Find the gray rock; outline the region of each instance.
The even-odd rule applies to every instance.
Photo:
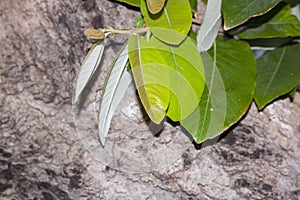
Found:
[[[90,1],[78,1],[60,0],[43,1],[39,0],[15,1],[1,0],[0,5],[0,23],[2,27],[0,34],[0,112],[0,199],[7,199],[263,199],[298,199],[300,195],[300,133],[300,96],[298,92],[293,102],[288,99],[280,100],[258,113],[254,104],[245,118],[233,129],[224,134],[218,143],[197,149],[192,143],[188,143],[178,159],[158,171],[147,173],[132,173],[116,170],[96,159],[81,139],[73,117],[72,100],[73,86],[82,61],[93,41],[87,39],[83,34],[84,28],[110,26],[117,28],[128,28],[133,27],[134,18],[138,13],[114,2],[104,0]],[[146,122],[139,101],[135,99],[131,109],[124,107],[125,115],[115,115],[120,118],[133,113],[131,124],[113,119],[111,139],[126,132],[130,140],[132,127],[145,127]],[[113,36],[108,42],[100,77],[91,87],[92,95],[97,96],[102,89],[102,84],[110,63],[125,38]],[[140,146],[133,142],[126,144],[117,144],[124,148],[139,151]],[[162,146],[169,141],[162,135],[155,138]],[[177,127],[170,126],[168,130],[178,131]],[[144,140],[150,143],[154,139],[150,137]],[[88,107],[94,102],[87,102]],[[146,153],[154,149],[148,148]]]

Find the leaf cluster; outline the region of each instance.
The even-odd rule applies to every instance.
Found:
[[[115,30],[113,28],[87,29],[84,34],[98,41],[92,48],[84,61],[78,77],[75,94],[75,102],[77,100],[100,63],[104,47],[104,40],[111,34],[117,33],[129,35],[129,39],[122,48],[111,68],[101,100],[99,112],[99,130],[100,140],[103,145],[108,132],[111,120],[116,107],[122,99],[128,86],[133,79],[143,106],[151,120],[157,124],[161,124],[167,117],[177,122],[191,134],[196,143],[215,137],[227,129],[241,118],[254,100],[260,110],[279,97],[288,94],[292,96],[300,80],[299,60],[300,50],[299,38],[300,34],[300,8],[298,0],[289,1],[273,0],[208,0],[205,14],[202,21],[197,14],[197,0],[118,0],[140,9],[141,15],[136,18],[136,27],[131,29]],[[199,26],[199,30],[195,34],[191,28],[193,23]]]

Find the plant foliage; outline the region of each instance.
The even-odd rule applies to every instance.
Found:
[[[104,40],[111,34],[117,33],[130,35],[128,41],[121,50],[111,68],[100,103],[99,120],[99,128],[100,142],[104,144],[115,109],[124,96],[126,89],[133,78],[141,101],[146,112],[154,123],[161,124],[166,117],[178,123],[190,133],[196,143],[202,142],[210,138],[214,138],[239,120],[247,111],[254,99],[259,111],[279,97],[286,95],[293,96],[296,88],[300,81],[299,59],[300,51],[300,10],[299,1],[263,0],[208,0],[206,12],[202,20],[197,17],[197,0],[117,0],[140,9],[141,13],[136,19],[136,27],[131,29],[117,30],[111,28],[87,29],[84,34],[98,41],[91,49],[83,63],[78,77],[75,94],[76,102],[99,65],[103,54]],[[192,23],[200,28],[196,34],[192,30]]]

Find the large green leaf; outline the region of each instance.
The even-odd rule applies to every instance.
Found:
[[[133,6],[140,7],[140,2],[141,0],[114,0],[117,1],[122,2]],[[145,0],[142,0],[143,1]]]
[[[256,63],[255,58],[250,47],[246,42],[231,40],[226,41],[219,39],[216,46],[217,62],[217,66],[218,66],[224,82],[226,92],[227,104],[226,118],[225,122],[224,127],[227,127],[236,122],[245,113],[252,101],[254,95],[255,87],[256,67]],[[208,52],[212,57],[214,53],[212,49]]]
[[[171,94],[170,103],[168,110],[167,115],[170,118],[174,121],[179,121],[188,116],[192,113],[199,103],[204,89],[205,83],[205,77],[204,68],[201,57],[197,51],[197,49],[193,41],[188,37],[180,46],[176,47],[169,46],[161,43],[162,44],[161,49],[164,49],[165,52],[164,57],[171,68],[170,73],[170,86],[169,86]]]
[[[200,102],[198,106],[191,115],[184,119],[180,122],[183,127],[192,135],[194,140],[198,143],[219,133],[220,133],[223,127],[226,113],[226,95],[223,81],[219,71],[215,63],[216,58],[215,56],[213,61],[208,53],[205,52],[201,54],[205,70],[206,85]]]
[[[141,11],[144,17],[145,21],[150,28],[152,33],[159,39],[169,44],[178,44],[183,41],[190,29],[192,21],[192,16],[190,7],[189,0],[168,0],[160,13],[154,15],[149,12],[145,1],[141,1]]]
[[[298,20],[296,16],[289,14],[291,13],[291,9],[289,5],[286,5],[286,6],[282,8],[280,12],[279,12],[270,20],[266,23],[259,26],[255,28],[251,28],[237,35],[240,38],[245,39],[266,38],[283,37],[287,37],[292,36],[290,37],[299,36],[300,34],[300,23]]]
[[[86,86],[91,79],[94,73],[98,67],[101,61],[104,50],[104,44],[102,39],[101,41],[100,41],[93,45],[88,54],[84,60],[80,70],[76,84],[76,86],[74,102],[76,102]]]
[[[197,51],[195,44],[189,39],[185,40],[182,44],[177,47],[167,45],[154,37],[151,37],[149,41],[138,36],[132,36],[129,41],[129,57],[135,81],[140,97],[145,109],[152,121],[159,125],[166,113],[173,121],[178,121],[191,114],[191,112],[195,109],[199,102],[204,88],[204,71],[201,58]]]
[[[106,81],[104,90],[101,97],[99,112],[98,117],[98,128],[100,141],[104,147],[106,137],[108,133],[113,115],[117,107],[123,98],[125,94],[128,87],[132,80],[132,76],[126,69],[128,61],[128,47],[127,42],[122,48],[114,63],[112,65],[108,77]]]
[[[147,5],[148,9],[149,10],[151,14],[155,14],[159,13],[162,9],[165,3],[165,0],[145,0],[147,1]]]
[[[287,46],[270,51],[265,54],[257,60],[257,75],[256,84],[255,101],[259,109],[262,109],[265,105],[269,103],[273,100],[280,96],[288,93],[300,83],[300,71],[299,69],[300,61],[299,57],[300,53],[300,44],[294,44],[296,45]]]
[[[129,50],[129,58],[136,86],[142,103],[147,113],[150,118],[154,123],[159,124],[164,118],[169,104],[170,98],[170,94],[167,86],[169,83],[169,75],[165,60],[163,57],[152,43],[146,41],[145,39],[138,36],[132,36],[129,40],[128,44]],[[155,58],[155,60],[151,59]]]
[[[250,18],[256,16],[262,15],[267,12],[281,1],[282,0],[223,0],[222,5],[222,10],[224,18],[225,24],[223,29],[228,30],[237,26],[245,22]]]
[[[210,49],[215,40],[217,36],[222,23],[221,12],[221,8],[222,0],[209,0],[208,3],[203,22],[199,30],[197,37],[197,48],[199,52],[208,51],[206,50]]]
[[[181,125],[192,134],[195,142],[199,143],[207,139],[217,136],[242,117],[247,110],[252,101],[254,93],[255,85],[256,66],[255,59],[249,46],[246,42],[231,40],[225,41],[221,39],[217,39],[213,48],[209,51],[209,55],[202,53],[202,57],[204,64],[206,81],[207,85],[198,108],[187,118],[181,121]]]

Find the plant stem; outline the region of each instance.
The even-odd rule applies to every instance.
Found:
[[[196,24],[201,25],[202,24],[202,20],[201,19],[197,19],[193,18],[192,21],[195,25]]]
[[[136,35],[143,33],[145,33],[150,30],[148,27],[144,27],[146,28],[140,28],[128,29],[118,30],[111,28],[104,28],[99,30],[101,30],[105,33],[109,33],[113,34],[117,33],[118,34]]]

